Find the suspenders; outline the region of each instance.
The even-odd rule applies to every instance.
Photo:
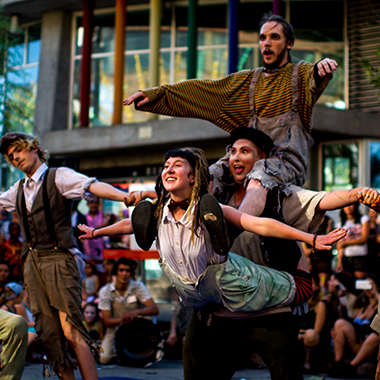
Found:
[[[48,195],[47,187],[48,179],[48,175],[51,169],[47,169],[44,177],[42,186],[43,196],[43,204],[46,224],[48,231],[50,239],[51,244],[56,247],[58,241],[55,232],[53,219],[51,211],[50,202]],[[27,242],[30,248],[34,248],[32,245],[32,240],[29,227],[25,200],[25,196],[23,187],[25,179],[20,182],[19,187],[19,191],[21,191],[21,201],[20,203],[23,220],[24,229]]]

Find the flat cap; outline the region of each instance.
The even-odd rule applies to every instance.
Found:
[[[32,141],[35,137],[21,132],[8,132],[0,138],[0,153],[4,155],[6,152],[10,144],[16,141],[23,140],[28,140]]]
[[[232,131],[230,135],[230,144],[233,145],[237,140],[242,139],[246,139],[252,142],[268,156],[274,147],[273,140],[267,134],[260,130],[254,128],[240,127],[242,128],[237,128]]]

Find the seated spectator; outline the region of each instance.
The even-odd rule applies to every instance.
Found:
[[[102,313],[104,325],[106,326],[106,333],[102,343],[102,347],[104,352],[100,354],[100,364],[108,364],[116,358],[116,351],[114,345],[114,339],[117,328],[123,324],[130,324],[136,317],[143,316],[151,316],[158,315],[159,310],[146,287],[141,281],[135,280],[135,271],[137,266],[136,262],[130,259],[120,258],[115,264],[111,274],[116,276],[116,282],[108,284],[102,288],[99,293],[99,308]]]
[[[380,232],[379,219],[379,215],[374,209],[369,209],[368,214],[370,221],[370,232],[368,242],[368,263],[369,273],[374,275],[380,276],[380,256],[379,258],[380,250]]]
[[[377,312],[379,297],[378,278],[375,276],[368,276],[371,288],[364,290],[367,299],[367,303],[361,310],[357,317],[351,322],[344,319],[338,319],[335,323],[331,334],[333,341],[335,355],[334,370],[333,375],[336,377],[345,378],[356,373],[357,365],[361,364],[364,358],[368,358],[368,351],[373,344],[374,337],[369,335],[373,334],[370,324]],[[348,364],[346,364],[344,355],[347,347],[356,357]]]
[[[5,289],[5,285],[9,282],[10,282],[10,268],[9,263],[3,260],[0,260],[0,306],[4,304],[5,303],[5,299],[3,295]]]
[[[15,222],[11,222],[9,226],[9,239],[5,241],[1,249],[3,259],[9,263],[12,280],[17,282],[22,281],[23,277],[23,262],[21,258],[22,250],[22,243],[20,239],[21,233],[20,225]]]
[[[106,259],[104,260],[103,260],[102,264],[107,276],[107,278],[106,282],[108,283],[112,283],[113,281],[113,277],[111,273],[114,265],[115,264],[115,260],[113,259]]]
[[[182,359],[182,351],[185,338],[186,330],[192,314],[193,310],[184,306],[181,302],[177,299],[174,311],[172,315],[169,335],[167,336],[164,349],[165,353],[165,357],[169,357],[173,359]]]
[[[92,302],[85,304],[83,308],[84,321],[82,322],[88,331],[91,338],[96,341],[101,341],[104,337],[104,333],[103,324],[100,317],[98,308],[96,304]]]
[[[308,372],[313,372],[318,373],[320,368],[320,364],[318,359],[321,359],[320,355],[322,351],[316,349],[323,346],[325,351],[329,341],[329,330],[326,329],[327,309],[326,303],[322,301],[322,294],[319,282],[319,278],[318,274],[312,274],[313,294],[312,298],[307,303],[310,311],[303,317],[304,321],[299,332],[299,341],[302,342],[305,350],[305,358],[304,369]]]
[[[97,270],[95,265],[90,262],[86,262],[85,266],[84,271],[85,276],[82,283],[82,300],[86,303],[94,301],[98,294],[99,289],[100,285],[99,278],[97,274]]]
[[[12,313],[17,314],[17,311],[15,305],[21,303],[23,298],[23,292],[22,294],[23,286],[15,282],[12,282],[5,285],[4,294],[6,300],[5,302],[1,307],[2,309]]]
[[[350,273],[356,278],[360,279],[364,279],[368,273],[368,241],[370,230],[370,223],[368,215],[361,215],[359,211],[359,203],[356,203],[343,208],[341,212],[342,227],[348,230],[346,237],[337,242],[338,256],[338,261],[336,269],[335,267],[336,272],[343,271]]]

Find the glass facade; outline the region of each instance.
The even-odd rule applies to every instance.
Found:
[[[343,1],[330,0],[329,9],[334,11],[333,15],[325,15],[320,1],[289,1],[290,20],[295,30],[296,42],[292,52],[293,62],[303,60],[314,63],[325,57],[330,57],[336,60],[340,67],[344,67],[343,21],[344,14]],[[114,13],[95,15],[95,26],[93,42],[93,67],[91,90],[90,126],[108,126],[112,125],[113,101],[113,91],[114,21]],[[197,13],[198,41],[197,68],[197,77],[205,79],[221,78],[227,74],[228,50],[227,3],[221,4],[202,4],[198,6]],[[177,82],[187,78],[187,5],[173,3],[164,6],[161,33],[160,84]],[[149,88],[149,9],[148,4],[146,9],[138,9],[128,8],[127,16],[124,82],[124,98],[140,89]],[[273,3],[266,1],[252,1],[239,4],[239,53],[238,70],[254,68],[260,66],[260,56],[258,48],[258,26],[263,13],[270,11]],[[76,17],[76,43],[74,59],[73,108],[72,127],[78,127],[79,104],[79,74],[83,33],[81,17]],[[320,98],[319,103],[332,107],[344,109],[344,70],[340,70],[334,75],[334,79]],[[132,107],[124,107],[123,123],[142,122],[148,119],[148,114],[135,111]],[[286,3],[282,1],[283,15],[286,10]],[[315,8],[323,14],[315,14]],[[311,17],[304,17],[305,14],[314,15]],[[324,20],[321,26],[320,19]]]
[[[8,67],[4,74],[0,79],[2,91],[2,103],[8,105],[3,108],[3,116],[1,120],[1,129],[2,133],[9,131],[21,131],[27,133],[34,133],[34,114],[37,90],[41,44],[41,24],[36,24],[21,29],[17,34],[13,35],[9,40],[8,57]],[[1,157],[1,185],[3,189],[8,188],[20,177],[22,173],[9,165]],[[10,117],[5,116],[7,113]]]
[[[350,189],[359,186],[359,146],[358,142],[345,142],[339,143],[324,144],[322,148],[322,166],[323,170],[322,179],[322,189],[326,191],[345,189]]]
[[[370,187],[376,188],[376,189],[380,190],[380,142],[376,142],[372,141],[370,143]]]

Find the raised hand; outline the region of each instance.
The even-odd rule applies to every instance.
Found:
[[[316,238],[315,245],[315,249],[318,250],[331,250],[332,248],[332,244],[346,236],[347,232],[347,230],[342,228],[338,228],[330,232],[329,234],[325,235],[318,235]]]
[[[79,236],[79,239],[93,239],[93,230],[95,229],[84,224],[80,224],[79,223],[78,228],[86,234]]]
[[[137,104],[138,107],[148,103],[149,101],[148,97],[141,91],[139,91],[137,92],[126,99],[122,101],[124,106],[128,106],[130,105],[138,99],[141,99]]]
[[[326,76],[328,74],[332,74],[336,69],[338,65],[336,61],[328,58],[326,58],[317,63],[317,67],[319,76],[322,77]]]
[[[361,203],[373,209],[377,212],[380,212],[380,196],[377,190],[367,187],[361,190],[358,194],[358,198]]]

